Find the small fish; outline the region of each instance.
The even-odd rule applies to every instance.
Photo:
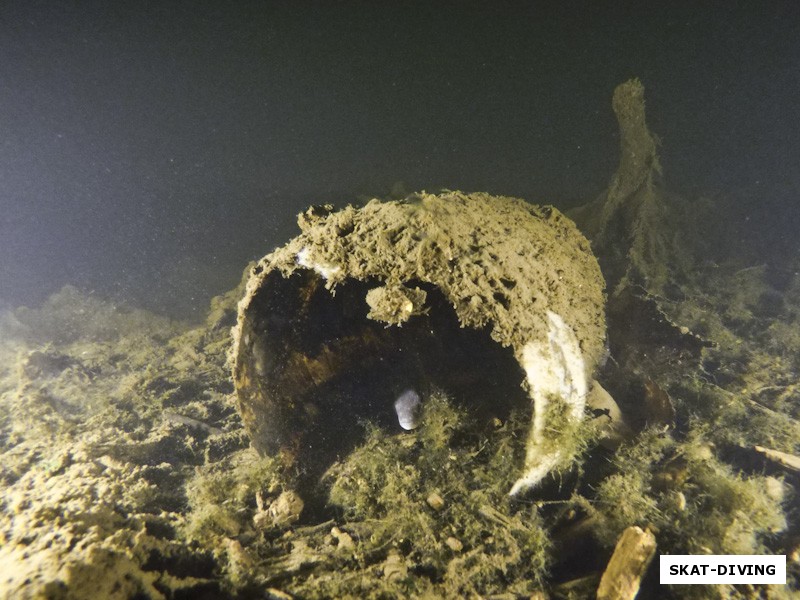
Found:
[[[414,389],[405,389],[396,399],[394,405],[400,426],[406,430],[412,430],[418,427],[422,403],[420,395]]]
[[[166,421],[181,425],[185,425],[191,428],[200,429],[205,431],[212,435],[218,435],[224,433],[222,429],[216,428],[196,419],[182,415],[169,411],[163,411],[163,416]]]

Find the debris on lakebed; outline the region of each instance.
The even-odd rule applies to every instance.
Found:
[[[515,200],[455,192],[414,195],[403,202],[367,204],[417,224],[415,237],[391,229],[373,233],[375,243],[408,243],[401,265],[416,275],[388,279],[369,273],[350,279],[360,257],[352,246],[323,243],[329,233],[345,243],[360,227],[356,209],[314,209],[301,215],[301,240],[272,256],[281,265],[250,265],[240,286],[213,300],[207,321],[192,327],[65,288],[39,308],[22,308],[0,314],[0,598],[133,598],[528,597],[561,599],[640,588],[640,597],[686,598],[687,589],[658,585],[653,576],[655,554],[786,554],[787,585],[735,590],[718,586],[693,586],[694,598],[746,594],[781,598],[796,595],[800,573],[800,519],[797,510],[800,400],[799,360],[800,279],[796,265],[752,267],[733,254],[711,262],[698,259],[703,214],[662,191],[655,146],[644,125],[640,83],[628,82],[614,95],[623,138],[621,167],[606,195],[573,214],[592,243],[608,283],[608,340],[606,346],[602,292],[565,293],[581,284],[552,269],[531,282],[506,275],[516,263],[492,249],[494,236],[479,236],[474,251],[486,259],[451,262],[451,231],[418,226],[452,208],[492,205],[526,217],[508,222],[556,219],[577,259],[594,260],[588,245],[565,216]],[[508,492],[526,476],[536,419],[533,382],[559,382],[556,398],[545,395],[544,437],[568,449],[555,469],[512,497]],[[275,438],[257,413],[249,414],[229,374],[237,357],[266,398],[293,400],[272,390],[281,364],[297,404],[276,404]],[[569,353],[587,364],[586,411],[559,400],[579,389]],[[394,403],[410,389],[420,397],[406,431]],[[543,352],[560,353],[557,369],[530,371]],[[230,327],[238,316],[253,323],[237,325],[238,353],[231,355]],[[319,449],[300,448],[320,430],[328,436]],[[580,321],[592,312],[575,307],[589,298],[601,318]],[[316,422],[323,416],[340,428],[338,439]],[[475,230],[486,224],[481,210],[468,211]],[[259,337],[260,330],[279,333],[270,341]],[[252,348],[241,344],[250,326]],[[436,264],[440,277],[423,278]],[[527,306],[518,297],[530,285]],[[289,359],[274,349],[295,349]],[[550,304],[539,311],[534,296]]]
[[[534,409],[526,450],[512,494],[533,487],[554,469],[566,466],[575,454],[569,438],[583,418],[586,397],[605,347],[604,278],[587,242],[571,221],[554,208],[534,206],[517,199],[451,191],[438,194],[417,193],[411,201],[372,201],[360,208],[313,207],[300,216],[301,235],[258,262],[252,271],[234,335],[234,379],[244,423],[257,450],[292,458],[313,480],[361,439],[357,432],[362,420],[387,421],[392,408],[391,384],[442,389],[470,412],[488,421],[506,418],[527,390]]]

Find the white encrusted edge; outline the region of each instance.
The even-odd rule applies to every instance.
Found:
[[[524,472],[511,488],[510,495],[515,495],[536,486],[550,472],[570,457],[560,450],[552,451],[552,444],[545,444],[546,413],[549,399],[556,395],[569,405],[572,419],[579,421],[583,419],[589,385],[587,378],[585,362],[575,333],[559,314],[547,311],[549,330],[547,339],[543,341],[530,341],[523,347],[522,362],[534,407],[531,432],[527,444]]]
[[[297,264],[305,268],[313,270],[322,276],[326,281],[339,274],[342,270],[340,266],[336,265],[328,265],[317,262],[311,257],[311,252],[308,247],[304,247],[297,253],[296,258]]]

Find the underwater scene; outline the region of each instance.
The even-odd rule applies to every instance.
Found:
[[[752,222],[747,201],[694,193],[703,182],[672,184],[682,142],[662,136],[644,61],[603,73],[605,98],[585,111],[614,125],[588,137],[602,145],[598,171],[561,197],[522,197],[524,173],[511,176],[488,159],[497,178],[480,178],[469,163],[436,179],[389,163],[371,183],[341,175],[336,188],[294,186],[283,205],[261,187],[247,193],[268,199],[259,204],[222,176],[211,200],[179,200],[181,188],[202,171],[172,172],[175,188],[142,205],[145,221],[130,220],[131,207],[80,205],[78,235],[94,245],[90,260],[59,248],[75,222],[60,208],[33,223],[22,206],[34,187],[16,187],[22,164],[13,126],[0,166],[7,169],[0,285],[0,599],[168,599],[481,598],[497,600],[769,599],[800,598],[800,260],[794,207],[766,204]],[[226,40],[251,15],[267,40],[283,40],[281,25],[301,22],[366,35],[375,13],[353,18],[366,4],[313,5],[247,5],[235,19],[209,2],[179,15],[220,26]],[[559,40],[571,27],[539,3],[517,3],[507,14],[488,3],[443,4],[414,15],[426,36],[453,11],[468,10],[477,21],[456,19],[455,36],[489,17],[512,36],[544,9],[542,32]],[[759,566],[759,557],[780,557],[779,577],[666,582],[665,558],[737,556],[749,575],[775,575]],[[47,9],[0,9],[15,37],[0,50],[29,69],[38,50],[10,51],[51,20]],[[107,29],[69,9],[56,15],[88,45],[132,21],[154,27],[159,18],[124,11],[102,13]],[[712,10],[648,17],[654,32],[660,23],[722,27]],[[328,105],[315,95],[349,90],[348,85],[307,91],[310,104],[276,120],[296,122]],[[788,167],[784,192],[797,201],[797,156],[785,155],[763,177]],[[179,47],[194,31],[169,12],[164,36]],[[764,3],[771,24],[796,16],[790,5]],[[178,93],[178,100],[206,128],[204,105]],[[147,70],[133,50],[124,75],[134,80]],[[774,64],[800,66],[800,44]],[[324,138],[309,160],[334,160]],[[308,49],[330,38],[308,26]],[[406,13],[395,6],[386,38],[401,23]],[[245,154],[261,153],[261,144],[242,137]],[[264,61],[286,58],[266,42]],[[751,12],[739,6],[736,27],[745,27]],[[153,189],[173,184],[154,170]],[[606,15],[602,31],[614,31],[620,22]],[[178,154],[165,130],[163,152]],[[220,45],[226,65],[242,65]],[[510,47],[492,37],[481,48]],[[173,208],[185,224],[169,225]],[[203,72],[182,74],[199,83]],[[180,144],[203,148],[195,137]],[[404,154],[412,142],[397,139]]]

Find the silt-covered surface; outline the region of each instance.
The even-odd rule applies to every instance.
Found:
[[[529,340],[542,338],[547,332],[545,309],[558,313],[575,329],[585,354],[596,360],[602,351],[605,329],[603,310],[603,279],[587,241],[570,220],[553,207],[532,205],[518,199],[479,193],[446,192],[438,195],[419,193],[405,201],[383,202],[374,199],[361,209],[350,206],[334,213],[331,208],[311,209],[298,219],[302,232],[293,242],[262,259],[248,285],[243,310],[269,273],[276,269],[286,276],[303,267],[297,259],[301,252],[306,262],[318,266],[331,289],[348,278],[360,280],[375,279],[395,285],[414,280],[432,283],[444,292],[464,327],[491,327],[491,337],[504,346],[519,348]]]
[[[351,399],[325,412],[335,394],[323,389],[346,372],[350,379],[365,379],[356,372],[372,360],[375,370],[392,370],[386,379],[405,377],[405,381],[433,380],[450,392],[454,371],[473,371],[494,360],[479,349],[488,346],[506,350],[507,358],[497,356],[498,366],[483,377],[506,379],[513,388],[534,385],[523,374],[527,344],[546,344],[553,328],[551,314],[558,315],[574,334],[581,354],[581,376],[590,379],[605,347],[604,280],[588,243],[572,222],[553,207],[539,207],[514,198],[446,191],[439,194],[418,193],[400,201],[372,201],[360,208],[313,207],[299,216],[300,234],[283,247],[264,257],[252,270],[234,334],[234,374],[242,417],[257,448],[268,453],[293,446],[306,447],[306,439],[325,444],[321,422],[339,419],[344,411],[351,413],[351,421],[367,417]],[[450,374],[438,378],[430,373],[456,352],[456,346],[470,346],[470,357],[449,367]],[[360,395],[348,381],[347,398]],[[479,332],[481,339],[470,338],[461,330]],[[414,363],[400,369],[399,362]],[[430,349],[439,345],[438,355]]]
[[[530,415],[519,408],[481,428],[448,395],[434,394],[424,400],[418,428],[392,431],[366,421],[358,445],[329,469],[323,481],[326,511],[305,508],[293,487],[295,472],[276,457],[256,453],[235,409],[236,399],[225,358],[239,298],[273,309],[261,320],[287,348],[296,333],[321,332],[311,346],[296,346],[294,366],[314,367],[313,376],[379,364],[387,342],[415,341],[429,324],[449,342],[473,342],[487,362],[481,371],[469,351],[460,358],[482,377],[497,369],[523,376],[509,367],[520,344],[503,336],[490,313],[484,329],[461,326],[457,303],[413,269],[413,252],[385,258],[385,269],[409,274],[386,287],[371,271],[360,270],[363,280],[345,280],[343,269],[362,266],[345,243],[359,226],[352,209],[313,211],[301,217],[304,232],[288,246],[264,258],[250,282],[213,301],[207,322],[195,329],[66,288],[40,308],[0,312],[0,598],[164,598],[501,597],[572,598],[597,596],[617,541],[635,526],[656,539],[659,554],[766,554],[787,556],[787,585],[660,586],[653,561],[641,582],[640,598],[796,597],[800,578],[800,515],[798,511],[800,428],[799,358],[800,278],[796,258],[779,265],[754,265],[733,256],[717,265],[691,253],[665,270],[637,250],[683,235],[698,246],[698,228],[681,228],[678,219],[649,219],[650,210],[628,212],[626,207],[661,207],[669,196],[653,196],[647,184],[619,206],[634,218],[599,222],[635,226],[632,252],[626,236],[613,236],[620,245],[604,259],[635,258],[618,265],[612,309],[622,317],[610,320],[610,359],[598,375],[630,425],[610,444],[585,443],[573,464],[520,501],[506,493],[517,475]],[[404,245],[426,259],[451,244],[434,245],[429,234],[454,236],[443,221],[428,219],[431,229]],[[404,202],[363,208],[411,218],[423,195]],[[546,211],[510,201],[507,215],[546,220]],[[587,416],[588,428],[615,420],[613,402]],[[314,316],[317,308],[335,309],[346,318],[332,319],[330,310],[301,329],[291,315]],[[275,368],[262,348],[252,354],[251,372]],[[710,342],[685,352],[685,329]],[[314,237],[325,229],[343,238],[327,248]],[[375,355],[347,352],[367,340]],[[413,350],[435,345],[436,336],[423,337]],[[544,294],[549,314],[562,296]],[[494,261],[508,257],[487,246],[485,255]],[[553,235],[572,226],[558,216]],[[247,331],[241,318],[235,330],[240,344]],[[504,388],[489,395],[497,403],[511,390]],[[473,295],[484,299],[489,290],[479,285]],[[343,352],[312,353],[325,345]],[[365,237],[381,244],[378,229]],[[475,228],[488,220],[471,215]],[[483,277],[494,269],[474,268]]]

